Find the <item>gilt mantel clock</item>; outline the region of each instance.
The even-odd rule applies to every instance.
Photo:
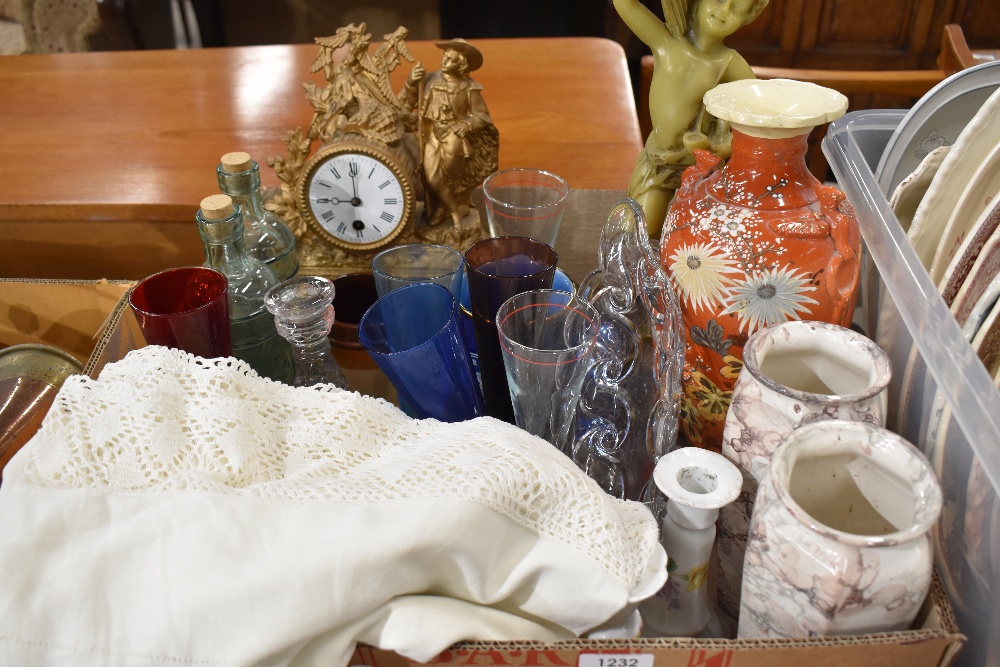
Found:
[[[387,150],[378,144],[361,138],[343,140],[324,147],[305,164],[297,189],[298,206],[307,226],[322,240],[343,251],[362,253],[381,250],[390,245],[410,227],[415,205],[415,197],[412,177]]]
[[[403,26],[385,37],[377,49],[369,54],[371,36],[363,23],[339,28],[334,36],[315,39],[321,50],[310,71],[323,72],[328,85],[321,87],[310,81],[303,84],[306,97],[315,112],[311,123],[304,133],[301,127],[287,133],[284,139],[289,154],[267,160],[281,181],[281,191],[266,205],[286,221],[298,239],[300,270],[317,275],[334,275],[369,268],[372,256],[395,244],[429,242],[450,245],[462,251],[485,235],[476,212],[452,225],[433,225],[426,214],[432,199],[424,167],[425,123],[421,123],[423,86],[412,74],[403,90],[393,93],[389,74],[404,61],[414,61],[404,42],[407,32]],[[492,163],[488,165],[490,173],[496,169],[495,150]],[[424,76],[420,63],[413,70]]]

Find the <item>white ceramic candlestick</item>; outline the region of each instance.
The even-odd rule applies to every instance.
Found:
[[[742,487],[742,477],[737,467],[720,454],[696,447],[684,447],[668,453],[657,462],[653,475],[656,486],[667,498],[667,508],[661,528],[661,541],[669,557],[667,583],[657,595],[643,602],[640,608],[644,625],[644,636],[698,636],[713,620],[713,606],[708,594],[708,574],[710,558],[716,535],[715,525],[720,508],[736,499]]]

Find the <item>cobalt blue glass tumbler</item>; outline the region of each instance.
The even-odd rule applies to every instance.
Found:
[[[441,285],[430,283],[418,283],[393,291],[378,299],[365,314],[359,325],[359,340],[389,379],[417,418],[433,418],[447,423],[467,420],[484,414],[483,399],[459,328],[457,303],[450,291]]]

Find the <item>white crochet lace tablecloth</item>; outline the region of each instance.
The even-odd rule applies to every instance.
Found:
[[[387,402],[330,387],[294,388],[264,380],[235,359],[207,361],[164,348],[148,346],[107,367],[97,381],[79,375],[66,382],[37,436],[7,465],[0,496],[0,665],[146,666],[155,665],[345,665],[356,641],[395,650],[415,660],[428,660],[455,641],[477,639],[557,640],[584,633],[663,586],[666,560],[652,515],[641,505],[611,498],[550,444],[488,417],[457,424],[410,419]]]

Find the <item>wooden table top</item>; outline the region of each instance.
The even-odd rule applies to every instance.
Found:
[[[282,138],[288,130],[309,124],[313,114],[300,85],[307,79],[325,85],[320,74],[308,74],[319,47],[310,44],[167,51],[137,51],[0,57],[0,240],[0,277],[141,278],[154,268],[201,260],[193,219],[200,198],[218,191],[214,171],[223,152],[246,150],[259,162],[265,188],[279,183],[266,158],[287,153]],[[500,167],[533,166],[559,173],[576,189],[625,190],[641,141],[624,52],[616,42],[597,38],[556,38],[546,39],[474,40],[484,55],[484,66],[474,73],[500,134]],[[411,53],[431,71],[440,67],[441,51],[430,42],[408,42]],[[409,66],[394,72],[400,86]]]

